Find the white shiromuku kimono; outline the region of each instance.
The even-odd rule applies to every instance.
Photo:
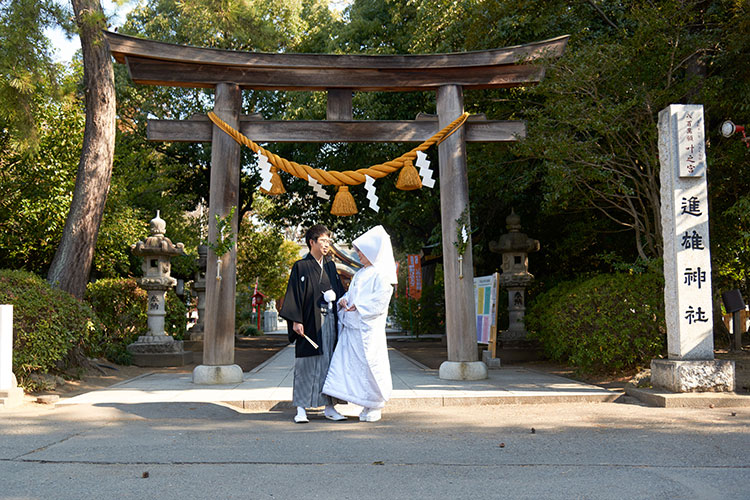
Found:
[[[322,393],[371,409],[379,409],[384,407],[392,392],[392,383],[385,330],[388,308],[393,289],[392,285],[396,280],[395,266],[389,237],[382,226],[377,226],[352,242],[373,264],[357,271],[346,294],[341,299],[345,299],[348,307],[355,306],[354,310],[339,309],[339,336]]]

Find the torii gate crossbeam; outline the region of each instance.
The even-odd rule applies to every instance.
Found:
[[[134,83],[216,89],[214,112],[226,122],[257,142],[421,142],[463,114],[463,89],[503,88],[532,85],[540,81],[545,73],[539,59],[562,55],[568,36],[519,46],[465,53],[398,56],[252,53],[190,47],[140,39],[107,32],[106,37],[115,60],[126,65]],[[509,141],[525,134],[524,123],[492,121],[474,118],[438,146],[441,190],[441,218],[444,256],[448,360],[440,366],[441,379],[479,379],[487,377],[487,367],[478,359],[475,334],[472,248],[470,239],[463,256],[463,278],[458,276],[457,221],[462,215],[470,228],[466,141]],[[242,370],[234,362],[234,331],[236,250],[221,260],[221,281],[212,279],[217,273],[217,260],[211,251],[208,256],[203,363],[193,372],[193,382],[203,384],[241,382]],[[149,121],[149,139],[168,141],[212,141],[209,213],[209,241],[218,237],[214,216],[225,217],[239,200],[240,146],[204,117],[192,120],[176,121]],[[268,122],[241,115],[242,89],[271,90],[328,91],[327,121],[316,122]],[[436,91],[438,117],[396,122],[353,121],[352,93],[356,91],[427,91]]]

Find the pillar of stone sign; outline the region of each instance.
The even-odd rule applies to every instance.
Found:
[[[238,383],[242,381],[242,368],[234,363],[236,267],[236,245],[220,258],[209,248],[206,272],[206,285],[203,360],[193,371],[193,383],[198,384],[223,384]],[[237,207],[239,198],[240,162],[240,145],[218,127],[213,124],[209,202],[209,213],[208,242],[217,242],[220,238],[216,217],[222,218],[227,217],[233,207]],[[234,84],[220,83],[216,85],[214,113],[231,126],[238,130],[242,99],[240,86]],[[236,210],[231,225],[235,241],[238,228],[238,220]]]
[[[0,305],[0,409],[7,408],[20,405],[23,401],[24,391],[18,387],[16,378],[12,370],[13,332],[13,305],[9,304]]]
[[[458,219],[464,216],[463,223],[470,232],[468,177],[467,172],[465,132],[462,126],[438,146],[439,162],[441,217],[445,295],[447,348],[448,360],[442,363],[439,369],[439,378],[453,380],[477,380],[487,378],[488,372],[486,364],[478,360],[474,296],[472,248],[470,234],[465,250],[461,256],[455,243],[461,238]],[[437,90],[437,109],[440,129],[444,128],[463,113],[463,98],[462,87],[457,85],[445,85]]]
[[[668,358],[651,360],[651,383],[655,389],[664,389],[674,392],[722,392],[735,390],[735,365],[732,360],[714,360],[713,329],[713,294],[711,273],[707,171],[703,106],[694,104],[678,104],[669,106],[659,112],[659,141],[661,212],[664,248],[663,254],[665,311]]]

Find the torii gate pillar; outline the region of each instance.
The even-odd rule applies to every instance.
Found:
[[[477,380],[487,378],[488,372],[487,367],[482,361],[478,361],[478,353],[475,330],[473,272],[472,246],[470,237],[463,258],[462,273],[459,268],[457,248],[454,244],[458,234],[458,220],[465,212],[467,231],[470,227],[469,210],[469,197],[466,152],[465,132],[463,126],[439,145],[440,194],[443,258],[445,291],[446,325],[448,360],[442,363],[439,370],[439,378],[451,380]],[[437,110],[440,130],[463,113],[463,88],[457,85],[444,85],[437,90]]]
[[[218,257],[210,248],[207,261],[203,361],[193,372],[193,382],[197,384],[218,384],[241,383],[243,379],[242,368],[234,363],[235,297],[236,287],[236,244],[231,251],[221,257],[221,264],[218,270]],[[215,217],[225,218],[239,201],[240,159],[240,145],[218,127],[213,126],[209,202],[209,217],[208,242],[215,242],[219,236]],[[242,100],[240,87],[236,84],[220,83],[216,85],[214,111],[220,118],[235,128],[239,127],[239,122]],[[230,225],[236,236],[238,229],[238,220],[236,212]]]

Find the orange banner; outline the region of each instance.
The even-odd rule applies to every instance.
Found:
[[[409,297],[418,299],[421,298],[422,288],[422,273],[420,256],[416,254],[407,255],[408,271],[408,293]]]

